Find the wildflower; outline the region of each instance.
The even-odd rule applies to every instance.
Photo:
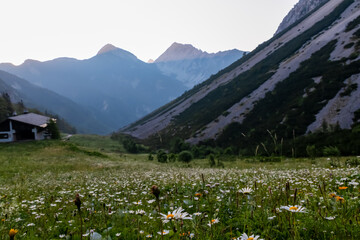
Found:
[[[167,214],[169,215],[160,214],[164,216],[166,220],[170,219],[170,220],[174,218],[174,215],[171,213]]]
[[[146,235],[146,238],[152,238],[152,236],[153,235],[150,234]]]
[[[358,185],[359,185],[359,183],[354,181],[353,179],[350,183],[349,181],[349,185],[353,185],[354,187]]]
[[[243,233],[240,237],[235,240],[263,240],[258,238],[261,236],[257,235],[255,236],[254,234],[249,236],[245,233]]]
[[[336,218],[332,216],[328,217],[325,217],[325,219],[330,220],[334,220]]]
[[[342,203],[346,200],[342,197],[338,196],[334,197],[336,198],[336,201],[340,201]]]
[[[332,198],[335,198],[337,196],[336,193],[331,193],[328,195]]]
[[[218,223],[219,221],[217,218],[216,219],[212,219],[207,225],[210,227],[214,224]]]
[[[179,208],[175,210],[172,212],[168,212],[168,214],[167,215],[160,213],[163,216],[164,222],[168,222],[168,220],[175,219],[192,219],[187,212],[183,212],[184,210],[183,208],[179,207]]]
[[[304,207],[296,205],[294,206],[288,205],[290,206],[283,206],[279,208],[284,209],[288,211],[295,212],[299,212],[304,213],[306,209]]]
[[[200,193],[195,193],[195,197],[201,197],[203,195]]]
[[[144,215],[146,212],[144,210],[140,209],[141,210],[137,210],[135,213],[138,215]]]
[[[192,219],[188,213],[183,211],[185,210],[181,207],[179,207],[179,208],[173,211],[174,217],[176,219],[184,220],[185,219]]]
[[[339,189],[340,190],[345,190],[349,187],[344,186],[340,186]]]
[[[9,232],[10,239],[14,239],[15,235],[19,232],[18,231],[17,229],[11,229]]]
[[[166,235],[171,231],[167,230],[163,230],[162,232],[156,232],[160,235]]]
[[[66,235],[65,234],[61,234],[60,233],[59,238],[65,238]]]
[[[253,190],[251,188],[247,187],[240,189],[239,192],[245,194],[250,194]]]
[[[31,227],[36,225],[34,223],[30,223],[26,225],[28,226],[26,227]]]
[[[118,237],[122,234],[120,233],[116,233],[115,236]]]
[[[272,219],[276,218],[276,216],[272,216],[267,218],[269,219],[267,220],[274,220]]]

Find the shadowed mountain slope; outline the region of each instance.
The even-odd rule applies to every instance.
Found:
[[[320,128],[323,122],[333,125],[338,124],[342,128],[348,128],[357,120],[353,117],[360,108],[360,59],[359,55],[360,43],[360,1],[348,0],[331,0],[261,45],[255,50],[184,94],[180,97],[122,130],[125,133],[159,146],[170,141],[173,137],[180,137],[193,144],[212,141],[225,146],[242,146],[246,141],[254,146],[259,145],[262,139],[270,134],[286,139],[305,134]]]

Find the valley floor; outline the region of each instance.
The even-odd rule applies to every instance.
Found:
[[[148,154],[125,154],[121,145],[107,137],[89,136],[73,136],[67,141],[52,141],[28,142],[0,145],[0,219],[0,239],[9,239],[9,235],[19,239],[220,239],[247,239],[252,235],[265,239],[360,239],[359,167],[349,165],[355,158],[283,159],[279,162],[264,163],[255,158],[239,159],[223,162],[224,168],[210,168],[207,159],[194,160],[189,164],[174,162],[164,164],[148,160]]]

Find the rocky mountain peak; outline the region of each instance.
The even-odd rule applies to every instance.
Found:
[[[109,54],[109,53],[118,57],[127,59],[138,60],[136,56],[131,53],[127,51],[117,47],[111,44],[107,44],[99,50],[96,56],[104,55],[105,54]]]
[[[322,4],[328,1],[329,0],[299,0],[299,1],[286,16],[281,23],[278,28],[275,34],[275,35],[279,33],[297,21],[302,18],[307,14]]]
[[[107,44],[99,50],[97,54],[98,55],[103,54],[105,53],[114,51],[118,49],[118,48],[111,44]]]
[[[205,57],[210,54],[208,54],[208,53],[196,48],[190,44],[183,44],[175,42],[162,54],[162,55],[155,60],[155,62],[161,62],[174,61],[188,59],[192,59]]]

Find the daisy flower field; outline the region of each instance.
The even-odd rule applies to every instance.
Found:
[[[272,164],[240,159],[230,162],[225,162],[224,167],[212,168],[206,164],[206,160],[196,159],[190,164],[175,162],[166,164],[148,160],[146,154],[121,154],[111,151],[104,151],[99,154],[88,154],[98,149],[73,148],[71,144],[58,141],[1,145],[0,150],[0,239],[82,239],[260,239],[360,239],[360,190],[358,184],[360,177],[359,167],[343,165],[336,167],[329,166],[327,159],[320,159],[315,164],[310,159],[284,159],[281,163]],[[345,159],[339,159],[345,163]]]

